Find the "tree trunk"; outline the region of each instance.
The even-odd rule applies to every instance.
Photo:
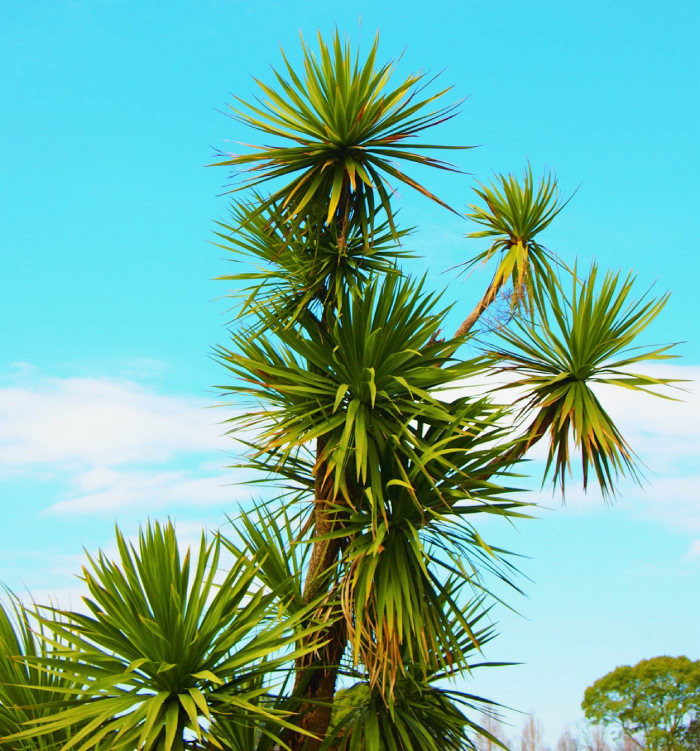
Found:
[[[332,712],[332,701],[335,693],[338,667],[347,643],[347,628],[341,612],[329,605],[320,607],[315,615],[328,621],[328,625],[315,637],[319,642],[328,641],[318,652],[311,653],[297,659],[295,685],[296,690],[303,685],[302,703],[299,709],[299,726],[317,737],[313,738],[299,733],[294,734],[290,744],[294,751],[317,751],[329,728]],[[304,589],[304,601],[309,603],[325,591],[331,594],[334,578],[331,570],[346,542],[341,538],[328,540],[318,540],[314,542]],[[332,532],[337,528],[335,513],[329,509],[329,500],[334,492],[332,476],[324,481],[326,466],[319,463],[317,469],[315,495],[315,534],[319,536]],[[324,447],[320,439],[316,449],[319,457]]]
[[[490,284],[486,292],[475,308],[460,326],[455,333],[455,337],[465,336],[471,329],[481,315],[496,297],[496,291]]]
[[[326,735],[330,724],[339,665],[347,644],[347,627],[342,612],[332,606],[322,606],[316,614],[321,616],[329,624],[315,638],[320,642],[328,641],[320,650],[298,658],[296,662],[295,689],[303,685],[303,697],[299,711],[299,726],[316,737],[312,738],[299,733],[294,734],[290,744],[294,751],[317,751]],[[347,542],[341,538],[328,540],[314,540],[304,591],[304,599],[306,603],[313,601],[324,590],[332,595],[334,577],[331,570]],[[318,438],[316,447],[314,527],[315,536],[322,536],[334,531],[338,525],[335,512],[328,507],[334,497],[332,476],[326,477],[327,466],[321,459],[325,446],[324,439]],[[337,246],[345,248],[350,204],[349,186],[344,183],[336,219],[342,223]],[[336,312],[334,305],[325,305],[319,326],[326,330],[333,325],[332,318]]]

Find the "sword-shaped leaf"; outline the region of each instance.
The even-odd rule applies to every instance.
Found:
[[[255,146],[250,154],[222,154],[216,166],[229,166],[249,174],[231,193],[277,180],[288,181],[257,207],[258,215],[274,204],[282,206],[288,219],[296,229],[309,214],[313,223],[338,221],[339,226],[354,225],[360,228],[363,243],[370,246],[374,238],[374,192],[378,192],[392,235],[398,237],[383,174],[389,174],[399,182],[412,187],[446,208],[450,207],[386,159],[401,160],[455,172],[455,167],[445,161],[418,153],[423,150],[467,148],[411,142],[424,130],[452,118],[459,103],[441,107],[434,105],[450,88],[422,99],[424,73],[410,75],[393,89],[388,85],[397,63],[391,62],[376,67],[378,34],[363,62],[358,51],[353,55],[349,41],[342,43],[337,30],[329,46],[318,36],[320,60],[302,39],[303,73],[298,74],[283,54],[287,77],[273,69],[277,84],[277,90],[257,80],[262,95],[254,105],[236,97],[237,103],[230,108],[235,120],[279,141],[277,145]]]
[[[650,389],[675,383],[674,379],[660,378],[635,372],[636,366],[645,361],[664,361],[676,357],[668,353],[672,346],[639,348],[635,340],[659,314],[668,300],[669,293],[657,298],[635,300],[631,296],[634,278],[631,274],[621,280],[619,273],[606,273],[602,281],[598,279],[598,268],[594,263],[587,279],[581,279],[574,268],[571,278],[571,293],[568,298],[555,278],[543,283],[534,298],[532,315],[518,318],[511,327],[498,332],[502,344],[491,350],[496,370],[513,377],[503,388],[516,388],[525,392],[516,402],[520,405],[520,418],[528,423],[521,443],[511,450],[511,457],[520,457],[533,444],[549,434],[549,448],[545,476],[551,471],[564,493],[566,472],[570,470],[570,443],[581,452],[584,490],[592,467],[604,496],[614,495],[616,480],[627,472],[638,481],[639,475],[633,452],[595,393],[594,384],[610,384],[669,398]]]

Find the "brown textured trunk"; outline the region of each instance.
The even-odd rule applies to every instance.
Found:
[[[491,284],[483,297],[474,309],[457,330],[454,337],[460,337],[466,335],[471,329],[481,315],[496,298],[496,291]]]
[[[292,751],[317,751],[326,735],[330,724],[339,665],[347,644],[347,628],[341,612],[336,612],[329,606],[321,607],[316,615],[326,619],[329,625],[316,637],[320,642],[328,641],[320,650],[298,658],[296,662],[295,689],[304,686],[299,709],[299,727],[313,734],[315,738],[294,732],[289,740]],[[330,571],[346,543],[341,537],[330,540],[314,540],[304,590],[304,600],[308,603],[315,599],[324,591],[332,595],[333,575]],[[326,478],[326,464],[320,460],[326,443],[319,437],[316,450],[317,460],[315,471],[314,532],[318,537],[336,530],[337,524],[334,512],[329,509],[329,503],[333,497],[333,477]],[[350,206],[350,192],[347,180],[343,187],[337,215],[341,228],[338,244],[340,248],[345,248]],[[329,330],[335,311],[334,306],[325,306],[320,322],[321,330]]]
[[[342,614],[322,606],[317,614],[329,620],[328,627],[316,637],[320,641],[329,641],[320,650],[297,659],[295,689],[304,684],[299,721],[299,727],[313,734],[316,739],[296,732],[289,741],[293,750],[317,751],[328,730],[332,713],[332,701],[335,693],[338,667],[347,643],[347,630]],[[304,591],[305,602],[311,602],[324,591],[330,591],[333,579],[329,573],[344,545],[342,538],[314,541]],[[337,525],[334,513],[330,511],[328,499],[332,498],[333,481],[331,477],[324,481],[325,466],[319,465],[317,469],[315,495],[315,533],[320,536],[333,531]],[[316,451],[319,456],[324,447],[320,440]]]

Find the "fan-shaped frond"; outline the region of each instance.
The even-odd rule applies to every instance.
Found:
[[[240,556],[219,584],[220,539],[208,544],[203,535],[198,556],[192,568],[189,551],[181,558],[173,526],[155,524],[140,532],[138,546],[129,545],[117,529],[119,564],[100,553],[83,572],[90,596],[83,598],[91,614],[57,610],[60,621],[38,619],[55,635],[41,634],[50,650],[27,661],[48,676],[62,676],[68,684],[55,689],[64,696],[64,707],[28,723],[32,726],[5,739],[15,742],[61,732],[74,725],[81,727],[58,749],[128,751],[137,747],[143,750],[182,751],[185,730],[201,740],[222,747],[207,725],[213,713],[255,724],[273,725],[278,728],[291,727],[283,714],[259,700],[269,692],[271,676],[310,647],[296,648],[296,639],[310,636],[314,629],[298,629],[306,613],[275,612],[276,593],[264,589],[257,577],[258,562]]]
[[[391,705],[387,705],[379,691],[371,689],[366,683],[360,682],[350,688],[338,692],[334,705],[334,716],[328,738],[322,746],[323,751],[470,751],[475,751],[476,747],[474,740],[477,735],[491,737],[489,733],[467,717],[466,711],[493,711],[493,702],[462,692],[441,688],[431,682],[416,680],[409,675],[397,681],[395,692]],[[491,738],[500,746],[499,740]]]
[[[487,238],[493,242],[489,248],[461,265],[467,268],[487,263],[493,255],[498,255],[498,263],[491,282],[481,301],[457,331],[457,336],[463,336],[470,330],[480,315],[495,299],[509,281],[512,285],[511,307],[515,308],[523,303],[527,306],[537,283],[548,282],[556,278],[553,267],[557,262],[551,252],[536,239],[566,205],[559,197],[556,177],[551,173],[542,177],[536,188],[529,164],[521,182],[513,175],[497,175],[488,187],[480,183],[473,189],[486,206],[469,205],[471,212],[466,216],[487,229],[467,234],[467,238]]]
[[[237,105],[231,107],[234,119],[269,137],[280,139],[281,145],[255,147],[251,154],[225,155],[216,165],[247,169],[251,176],[233,191],[254,187],[271,180],[291,180],[260,206],[261,211],[271,203],[277,203],[298,221],[311,212],[314,222],[336,220],[343,225],[350,221],[359,227],[364,240],[369,243],[374,235],[375,204],[383,206],[392,232],[396,233],[390,201],[391,181],[408,185],[439,204],[449,207],[397,166],[397,161],[455,171],[453,166],[441,160],[419,153],[426,150],[464,148],[411,142],[423,131],[454,116],[456,105],[435,108],[435,104],[449,89],[421,99],[423,73],[410,75],[394,89],[389,86],[396,65],[393,61],[377,67],[378,35],[374,41],[365,60],[361,62],[358,50],[353,56],[349,41],[342,43],[337,30],[328,46],[319,34],[319,54],[318,58],[302,38],[303,73],[298,74],[283,54],[287,78],[275,70],[277,89],[258,81],[262,97],[253,105],[237,98]]]
[[[219,349],[220,358],[228,369],[243,380],[242,386],[222,386],[225,391],[250,397],[267,406],[233,418],[236,431],[253,429],[257,435],[252,441],[260,453],[277,451],[280,465],[297,448],[317,438],[324,446],[317,459],[316,469],[323,463],[325,475],[333,477],[333,497],[339,494],[353,507],[367,502],[381,515],[384,495],[379,458],[390,443],[396,452],[409,456],[429,449],[423,433],[428,425],[449,425],[452,433],[468,430],[476,415],[462,414],[461,403],[456,408],[438,392],[447,384],[480,372],[483,364],[479,358],[462,362],[452,357],[461,340],[435,341],[433,337],[445,313],[435,310],[437,297],[422,292],[422,285],[392,275],[344,295],[341,315],[326,334],[311,324],[306,330],[288,329],[276,333],[281,344],[276,346],[265,336],[234,335],[232,349]],[[479,420],[491,421],[496,411],[483,404]],[[361,490],[354,494],[353,484]]]
[[[549,450],[545,475],[553,468],[553,478],[564,490],[566,473],[570,465],[570,441],[581,451],[584,488],[587,488],[589,469],[592,465],[604,496],[614,493],[616,479],[627,472],[638,478],[633,452],[594,392],[594,384],[609,384],[662,396],[649,388],[671,384],[673,380],[640,374],[628,369],[644,361],[663,361],[675,357],[667,353],[673,345],[636,352],[635,340],[659,314],[668,300],[668,293],[657,299],[631,299],[633,278],[630,274],[621,282],[619,273],[607,273],[600,283],[595,263],[587,279],[581,280],[574,269],[571,280],[571,296],[566,298],[559,284],[553,281],[544,286],[538,295],[532,316],[518,319],[512,328],[498,332],[503,344],[493,348],[491,353],[497,370],[515,377],[503,388],[519,388],[526,393],[518,399],[521,405],[520,418],[530,420],[522,443],[510,455],[521,456],[529,447],[549,432]]]
[[[409,234],[410,230],[398,231],[395,236],[391,233],[387,222],[378,223],[372,246],[365,245],[358,226],[349,227],[344,238],[340,238],[336,222],[332,222],[325,232],[319,232],[305,223],[297,224],[288,218],[277,204],[270,204],[262,213],[256,214],[256,204],[241,202],[233,205],[231,225],[220,225],[225,232],[218,232],[219,246],[235,254],[234,261],[247,264],[250,269],[218,278],[244,283],[235,295],[240,302],[238,316],[253,314],[259,321],[278,328],[291,325],[308,310],[320,314],[324,312],[335,314],[342,303],[344,290],[361,287],[374,274],[399,273],[396,262],[413,256],[401,248],[397,241]],[[274,322],[263,314],[271,310],[275,311]],[[263,200],[258,196],[258,204]]]

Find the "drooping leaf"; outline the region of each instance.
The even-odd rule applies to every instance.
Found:
[[[674,379],[654,377],[636,372],[637,364],[648,361],[664,361],[676,357],[668,352],[673,345],[639,350],[635,340],[655,319],[668,301],[668,293],[658,298],[634,300],[631,296],[634,278],[630,275],[621,281],[619,273],[607,273],[599,283],[597,267],[594,263],[587,279],[581,279],[575,269],[571,275],[571,294],[567,298],[555,279],[543,286],[536,297],[532,315],[518,318],[513,326],[497,332],[502,343],[490,350],[496,370],[509,375],[511,380],[501,388],[522,390],[523,395],[518,398],[521,420],[528,422],[521,444],[511,451],[511,457],[520,457],[532,444],[549,434],[549,448],[545,476],[553,469],[553,481],[564,491],[566,474],[570,467],[571,442],[581,453],[584,490],[588,485],[589,471],[592,466],[604,496],[614,494],[617,478],[627,473],[637,480],[639,475],[632,450],[593,390],[596,384],[608,384],[662,396],[652,389],[674,383]]]
[[[259,206],[259,213],[274,204],[280,204],[289,219],[296,218],[296,225],[310,215],[313,223],[337,221],[343,227],[349,222],[359,228],[364,242],[370,245],[374,237],[374,204],[384,207],[391,232],[397,236],[389,196],[394,190],[389,181],[407,185],[448,209],[446,204],[396,166],[399,161],[453,171],[454,167],[445,161],[423,154],[425,150],[465,148],[412,142],[425,130],[454,116],[457,105],[438,107],[435,103],[450,90],[448,88],[421,99],[423,73],[410,75],[394,88],[389,86],[396,62],[377,65],[378,35],[363,62],[358,51],[353,55],[349,41],[342,42],[336,30],[329,46],[318,36],[319,54],[318,58],[302,38],[303,72],[298,75],[283,53],[285,74],[274,70],[276,89],[256,80],[262,96],[253,105],[238,98],[231,110],[235,120],[277,141],[278,145],[254,146],[251,153],[222,155],[216,165],[242,169],[250,175],[230,192],[235,192],[273,181],[288,181]]]

